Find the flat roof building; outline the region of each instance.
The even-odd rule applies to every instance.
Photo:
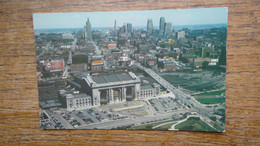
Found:
[[[94,102],[94,105],[106,104],[111,103],[124,102],[128,100],[132,100],[136,98],[139,98],[140,86],[140,79],[135,74],[131,72],[126,72],[128,73],[119,73],[106,75],[95,77],[88,74],[80,73],[75,75],[76,80],[80,80],[81,86],[82,91],[87,94],[91,96]]]
[[[140,94],[140,98],[146,98],[155,97],[159,95],[160,93],[160,85],[156,83],[151,84],[153,85],[148,84],[146,85],[142,85],[141,87]]]
[[[67,91],[62,89],[62,90],[59,91],[59,98],[60,100],[67,110],[80,110],[89,108],[93,107],[91,96],[88,95],[84,93],[79,93],[79,91]]]

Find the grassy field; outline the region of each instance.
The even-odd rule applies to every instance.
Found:
[[[151,128],[160,124],[169,122],[174,121],[176,120],[167,120],[169,121],[164,121],[158,122],[147,124],[136,126],[129,128],[132,129],[147,129],[148,130],[149,129],[153,129]],[[157,130],[161,130],[163,129],[159,129]],[[171,125],[173,125],[172,123]]]
[[[198,118],[191,117],[191,118],[188,119],[188,120],[181,123],[175,126],[175,129],[178,129],[182,131],[217,131],[211,127],[207,124]]]
[[[221,104],[225,102],[225,98],[224,97],[216,98],[206,98],[202,97],[204,98],[196,98],[196,100],[203,104]]]
[[[161,77],[162,77],[167,81],[173,85],[176,86],[180,86],[185,89],[187,89],[193,91],[206,91],[215,90],[221,88],[225,85],[225,76],[222,76],[214,75],[214,72],[210,71],[204,71],[200,73],[183,73],[175,74],[177,73],[169,74],[162,74]]]
[[[143,117],[149,114],[148,113],[147,111],[142,111],[140,112],[133,112],[132,115],[138,116],[142,116]]]
[[[174,124],[176,123],[171,123],[169,124],[168,124],[155,128],[155,130],[166,130],[170,129],[173,124]]]
[[[222,95],[220,94],[225,93],[225,89],[216,91],[208,92],[207,92],[195,95],[196,96],[207,96],[218,95]]]

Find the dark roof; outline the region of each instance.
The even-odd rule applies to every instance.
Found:
[[[74,64],[78,64],[87,63],[88,61],[88,57],[85,55],[73,55],[72,58],[72,63]]]
[[[141,85],[140,88],[143,89],[152,89],[154,88],[150,85]]]
[[[133,80],[131,76],[127,73],[122,73],[124,74],[113,74],[104,76],[96,77],[92,77],[93,81],[99,84],[103,83],[116,82],[124,81]]]

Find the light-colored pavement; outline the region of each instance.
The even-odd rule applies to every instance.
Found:
[[[173,121],[169,122],[163,123],[153,127],[152,129],[155,129],[164,125],[171,124],[173,124],[177,122],[178,121]]]

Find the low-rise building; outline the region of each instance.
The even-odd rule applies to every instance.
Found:
[[[60,90],[59,93],[59,98],[63,105],[67,110],[80,110],[84,109],[91,108],[93,104],[92,101],[91,96],[88,95],[84,93],[79,93],[79,91],[72,91]]]
[[[155,97],[159,95],[160,93],[160,85],[156,83],[151,84],[153,85],[148,84],[146,85],[141,85],[140,96],[140,98],[146,98]]]
[[[163,64],[163,68],[166,70],[176,70],[176,64],[173,62],[167,62]]]
[[[73,64],[70,66],[71,72],[72,73],[84,72],[87,71],[87,64],[85,63],[81,63],[83,64]]]
[[[97,56],[92,56],[91,61],[91,69],[92,71],[96,70],[100,70],[104,69],[104,64],[103,57],[99,55],[95,55]]]

